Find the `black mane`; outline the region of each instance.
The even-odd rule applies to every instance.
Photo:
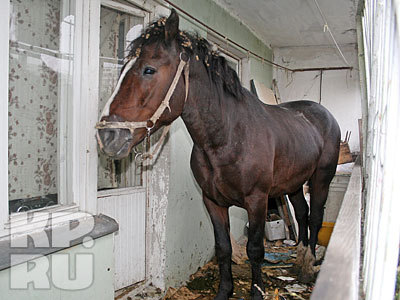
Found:
[[[201,37],[196,33],[191,33],[184,31],[179,31],[179,33],[175,39],[180,48],[190,55],[191,60],[195,59],[196,60],[202,61],[207,70],[209,77],[216,85],[232,95],[238,100],[242,100],[242,86],[237,74],[228,64],[225,58],[221,56],[216,52],[211,49],[211,46],[207,40]],[[163,17],[149,25],[138,38],[131,42],[129,49],[128,58],[136,57],[140,55],[142,47],[154,43],[165,43],[165,26],[166,18]]]

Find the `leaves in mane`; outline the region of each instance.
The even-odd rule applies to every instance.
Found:
[[[225,58],[219,55],[218,52],[212,50],[211,46],[207,40],[201,37],[196,33],[190,33],[186,31],[179,31],[179,34],[176,35],[175,39],[181,50],[183,50],[193,59],[202,61],[207,71],[210,78],[215,84],[215,85],[231,95],[238,100],[246,99],[242,95],[243,92],[241,84],[237,74],[228,64]],[[128,59],[139,56],[144,46],[156,43],[163,43],[166,47],[165,36],[165,25],[167,18],[163,17],[148,26],[141,35],[140,37],[131,42],[129,48]]]

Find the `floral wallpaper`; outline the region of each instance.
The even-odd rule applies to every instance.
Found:
[[[59,51],[60,21],[60,0],[11,0],[9,76],[8,122],[9,126],[8,154],[9,158],[9,200],[22,199],[48,195],[57,193],[57,138],[58,130],[57,126],[59,93],[59,72],[45,62],[47,57],[57,57]]]
[[[129,39],[135,31],[140,32],[144,21],[142,17],[137,17],[105,7],[101,7],[100,32],[100,46],[99,99],[99,117],[105,104],[111,95],[115,86],[116,86],[126,53],[126,48],[129,44]],[[114,161],[99,152],[98,179],[98,189],[126,187],[141,185],[141,165],[136,165],[133,153],[129,157],[120,161]]]
[[[59,129],[60,115],[59,104],[68,100],[64,92],[66,76],[71,76],[71,70],[63,68],[62,60],[71,56],[65,52],[65,36],[70,36],[72,32],[69,23],[73,23],[73,17],[66,8],[73,1],[65,0],[10,0],[11,7],[10,36],[8,119],[9,129],[8,149],[9,167],[9,193],[10,207],[18,207],[28,200],[41,199],[53,204],[57,203],[59,150]],[[142,29],[144,19],[103,7],[101,11],[100,76],[100,112],[111,94],[116,83],[123,63],[126,48],[135,32]],[[133,156],[121,161],[113,161],[99,154],[98,189],[134,186],[142,185],[142,166],[135,163]]]

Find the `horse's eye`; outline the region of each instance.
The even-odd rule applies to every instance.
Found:
[[[153,68],[149,67],[145,67],[144,71],[143,72],[144,75],[152,75],[157,71]]]

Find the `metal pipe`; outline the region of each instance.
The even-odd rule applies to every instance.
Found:
[[[308,68],[296,69],[292,69],[292,72],[297,72],[314,71],[325,71],[342,70],[351,70],[354,68],[352,67],[322,67],[318,68]]]

